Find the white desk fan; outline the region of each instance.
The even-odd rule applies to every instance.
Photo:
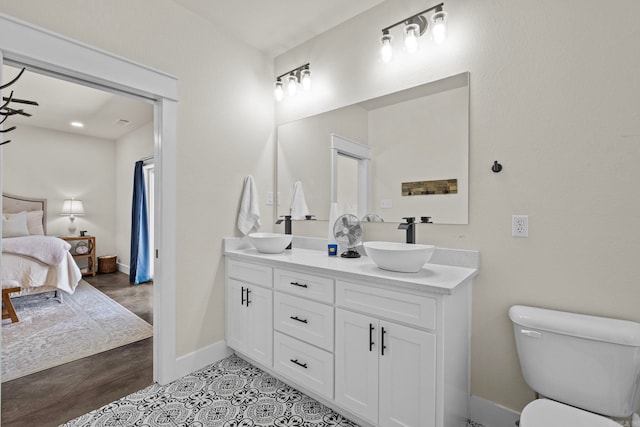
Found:
[[[356,246],[361,243],[363,234],[362,227],[360,221],[356,216],[349,214],[344,214],[337,218],[333,227],[333,234],[336,241],[343,246],[347,247],[347,251],[342,253],[340,257],[349,258],[359,258],[360,255],[356,249]]]

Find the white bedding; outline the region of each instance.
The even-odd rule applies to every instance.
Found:
[[[39,235],[33,235],[31,236],[24,236],[8,238],[3,238],[2,243],[2,253],[9,253],[34,258],[43,263],[54,267],[58,265],[63,261],[71,246],[68,242],[59,238],[55,237]]]
[[[60,289],[72,295],[78,283],[82,277],[82,274],[71,254],[68,251],[61,263],[56,267],[49,266],[32,258],[6,253],[2,253],[2,283],[3,287],[18,284],[23,288],[30,288],[47,287]]]

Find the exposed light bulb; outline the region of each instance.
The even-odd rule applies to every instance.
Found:
[[[281,80],[277,80],[275,83],[274,94],[276,101],[282,101],[282,100],[284,96],[283,84]]]
[[[291,74],[288,79],[287,90],[288,97],[289,96],[295,96],[297,92],[298,81],[295,75]]]
[[[389,63],[391,60],[393,55],[393,51],[391,43],[392,37],[388,32],[382,34],[381,41],[382,45],[380,50],[381,58],[384,63]]]
[[[412,54],[418,50],[418,38],[420,34],[420,29],[419,25],[414,23],[415,24],[410,24],[405,27],[405,33],[404,40],[405,46],[408,52]]]
[[[309,69],[303,69],[301,72],[301,84],[304,91],[309,91],[311,87],[311,74]]]
[[[439,9],[431,18],[431,31],[433,40],[438,44],[442,43],[446,40],[447,36],[447,13]]]

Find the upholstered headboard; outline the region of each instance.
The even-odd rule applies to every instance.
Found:
[[[3,213],[16,213],[24,211],[30,211],[43,210],[43,228],[46,235],[47,199],[32,198],[12,195],[3,193],[2,198],[2,209]]]

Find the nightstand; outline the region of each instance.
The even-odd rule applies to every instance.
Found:
[[[72,245],[70,252],[76,261],[79,259],[87,259],[87,268],[81,268],[82,275],[85,276],[89,275],[94,276],[96,275],[97,262],[96,257],[96,245],[95,236],[61,236],[60,238],[68,242]],[[78,245],[84,246],[85,244],[88,249],[87,253],[79,253],[75,251]]]

